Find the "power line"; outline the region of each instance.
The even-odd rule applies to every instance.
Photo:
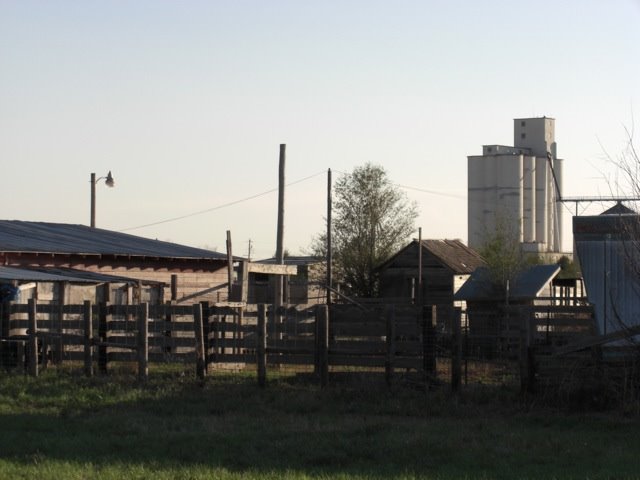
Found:
[[[213,207],[206,209],[183,215],[162,220],[142,225],[127,228],[120,230],[122,232],[134,230],[157,225],[176,221],[195,216],[204,214],[251,200],[278,191],[278,188],[275,188],[237,200]],[[319,172],[303,178],[287,184],[286,186],[291,186],[310,179],[325,173],[325,171]]]

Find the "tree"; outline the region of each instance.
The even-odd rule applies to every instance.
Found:
[[[541,262],[537,255],[528,255],[523,252],[520,241],[517,222],[511,221],[506,215],[497,215],[495,229],[485,234],[483,243],[478,252],[486,261],[491,281],[500,292],[506,292],[507,282],[512,283],[518,275],[528,267]]]
[[[355,168],[352,173],[341,177],[335,183],[333,197],[333,254],[335,279],[341,284],[348,295],[366,297],[376,297],[378,287],[376,268],[386,260],[402,246],[415,229],[414,224],[417,214],[416,204],[409,201],[404,193],[391,183],[383,167],[368,163],[363,166]],[[326,233],[317,237],[312,245],[311,250],[317,255],[322,255],[326,250]]]

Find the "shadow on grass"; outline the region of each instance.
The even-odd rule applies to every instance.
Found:
[[[512,398],[483,406],[463,397],[455,404],[445,395],[400,389],[390,392],[378,382],[355,385],[335,385],[323,391],[311,383],[279,378],[261,391],[252,376],[216,375],[200,386],[193,377],[175,371],[154,374],[146,385],[138,386],[133,376],[121,375],[84,379],[76,374],[48,372],[39,379],[12,376],[0,378],[0,459],[27,466],[50,460],[100,467],[110,465],[145,465],[154,469],[178,470],[195,466],[208,471],[220,469],[241,475],[248,472],[257,477],[298,472],[302,476],[349,476],[366,478],[427,475],[442,478],[489,476],[493,478],[552,475],[569,467],[598,478],[598,472],[625,474],[640,466],[634,452],[640,448],[635,421],[621,421],[531,415],[522,412]],[[608,446],[603,449],[602,434],[607,435]]]

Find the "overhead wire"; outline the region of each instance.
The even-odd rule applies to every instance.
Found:
[[[122,229],[119,231],[124,232],[172,222],[195,216],[200,215],[235,205],[267,195],[274,192],[278,191],[278,188],[274,188],[269,190],[223,204],[213,207],[183,215],[170,218],[146,224]],[[321,171],[290,183],[286,184],[286,186],[292,186],[310,179],[325,173],[325,171]]]

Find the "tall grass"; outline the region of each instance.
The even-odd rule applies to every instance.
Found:
[[[72,370],[49,370],[37,379],[6,373],[0,374],[0,478],[79,479],[145,478],[164,479],[342,478],[347,479],[382,478],[410,479],[415,478],[632,478],[640,476],[638,420],[615,415],[575,415],[523,405],[515,393],[505,389],[466,393],[454,399],[445,392],[423,392],[400,387],[390,391],[378,381],[335,383],[323,391],[312,383],[289,376],[273,374],[266,390],[258,389],[253,375],[215,374],[202,384],[179,368],[153,370],[148,384],[142,386],[127,371],[88,380]]]

